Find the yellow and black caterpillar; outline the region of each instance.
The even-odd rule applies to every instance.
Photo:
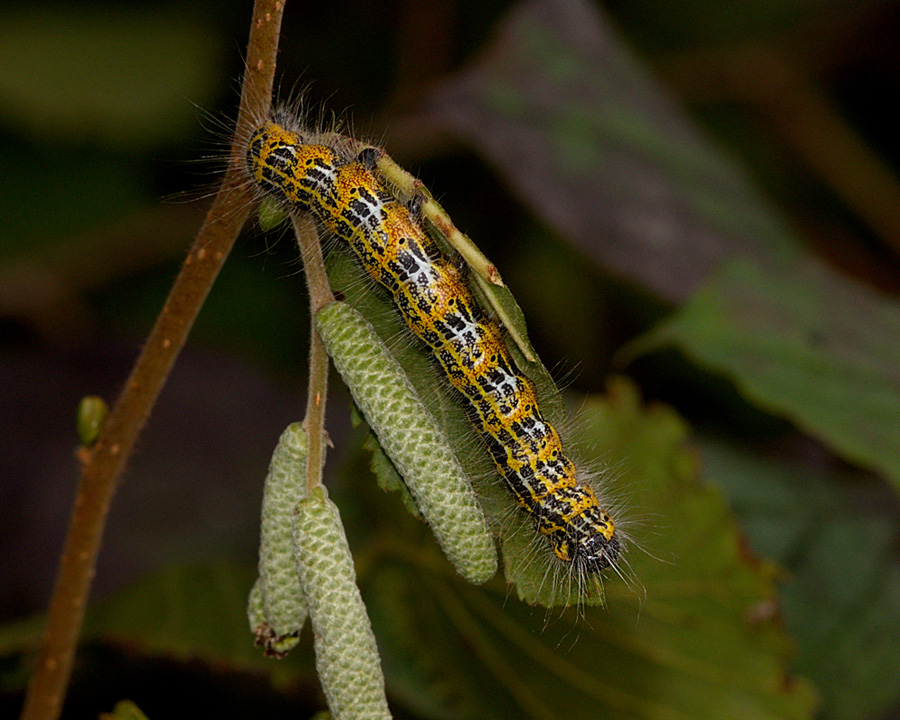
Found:
[[[370,276],[389,291],[408,329],[429,347],[452,386],[464,397],[468,413],[487,445],[498,470],[519,506],[531,516],[539,532],[548,538],[556,556],[578,574],[598,572],[616,563],[620,547],[613,520],[599,503],[591,486],[578,480],[575,464],[564,454],[559,433],[541,416],[534,385],[517,367],[504,342],[499,324],[484,314],[467,285],[463,272],[444,254],[425,231],[413,211],[395,198],[376,174],[371,150],[353,155],[270,121],[261,125],[250,137],[245,161],[255,184],[293,209],[309,212],[336,236],[346,242]]]

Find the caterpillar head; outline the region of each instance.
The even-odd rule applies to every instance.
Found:
[[[290,173],[291,167],[296,161],[296,149],[300,142],[298,135],[268,121],[254,132],[247,147],[246,160],[248,169],[254,181],[259,185],[269,191],[282,190],[283,178]]]
[[[602,533],[597,533],[586,538],[576,547],[573,562],[580,570],[589,573],[597,573],[615,564],[620,554],[621,546],[618,538],[614,534],[607,539]]]
[[[574,537],[570,536],[571,550],[571,562],[583,573],[597,573],[609,567],[614,566],[618,559],[621,549],[620,541],[615,532],[615,524],[611,516],[597,505],[581,516],[583,521]]]
[[[329,187],[330,175],[335,169],[335,153],[329,147],[307,143],[308,138],[304,133],[291,131],[271,121],[262,125],[252,134],[246,150],[246,166],[251,179],[259,189],[274,196],[278,200],[296,209],[308,211],[316,188]]]

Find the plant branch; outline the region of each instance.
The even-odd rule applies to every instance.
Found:
[[[324,441],[325,436],[324,423],[329,359],[316,327],[316,317],[318,310],[334,300],[326,272],[320,244],[314,220],[307,214],[297,215],[292,213],[291,217],[304,266],[310,301],[310,349],[308,398],[304,425],[308,439],[307,480],[307,494],[320,485],[325,456]]]
[[[75,651],[108,512],[117,482],[134,448],[137,439],[197,315],[253,205],[253,195],[241,177],[239,152],[233,145],[227,173],[142,352],[95,445],[85,453],[76,498],[47,619],[47,623],[35,671],[31,679],[20,719],[25,720],[55,720],[59,717],[71,673]],[[247,51],[247,61],[235,138],[247,137],[252,119],[266,114],[270,103],[283,5],[283,0],[256,0]]]

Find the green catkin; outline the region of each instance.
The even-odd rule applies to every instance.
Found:
[[[267,623],[263,598],[262,584],[261,580],[258,576],[252,587],[248,598],[247,615],[251,631],[256,633],[262,628],[267,627]]]
[[[324,487],[317,487],[310,495],[299,502],[295,510],[293,534],[296,563],[313,627],[317,670],[332,716],[337,720],[379,720],[391,717],[385,695],[383,674],[372,628],[356,582],[355,570],[338,509],[330,500]]]
[[[251,619],[251,629],[257,634],[257,643],[263,647],[267,655],[282,657],[299,642],[299,635],[308,615],[293,556],[292,528],[294,507],[306,494],[307,434],[300,423],[292,423],[282,434],[273,454],[265,484],[262,507],[259,564],[259,580],[251,593],[248,614]],[[254,618],[259,619],[260,612],[254,609],[254,603],[262,603],[262,623],[254,623]]]
[[[473,489],[443,433],[414,390],[403,370],[365,318],[355,309],[343,302],[334,302],[321,309],[317,315],[318,330],[328,351],[360,410],[408,487],[423,517],[430,526],[443,550],[460,574],[472,583],[484,582],[495,574],[497,567],[496,549],[481,508]]]

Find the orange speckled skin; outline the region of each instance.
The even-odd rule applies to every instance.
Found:
[[[533,383],[518,370],[506,347],[498,323],[486,317],[472,295],[459,268],[444,255],[405,206],[392,196],[366,164],[326,145],[305,143],[298,135],[271,121],[256,130],[247,150],[248,168],[256,184],[293,208],[311,213],[336,236],[346,241],[367,272],[390,292],[408,328],[430,348],[452,386],[465,398],[469,414],[488,447],[498,469],[519,506],[531,515],[539,532],[548,537],[558,558],[582,571],[596,572],[614,563],[620,550],[613,521],[601,507],[590,485],[578,481],[575,466],[564,453],[558,432],[541,416]]]

